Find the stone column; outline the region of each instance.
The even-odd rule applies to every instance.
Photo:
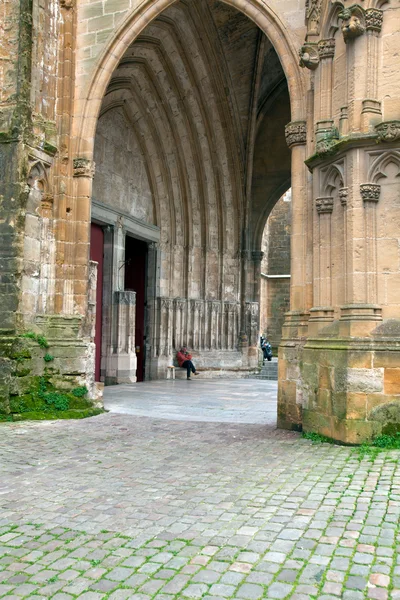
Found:
[[[286,313],[279,350],[278,427],[297,430],[301,428],[302,416],[301,396],[299,392],[300,380],[300,366],[301,354],[308,332],[309,308],[307,294],[307,272],[310,258],[308,243],[309,235],[312,222],[307,204],[308,196],[308,171],[305,165],[306,155],[307,129],[306,122],[301,121],[287,124],[286,129],[286,139],[292,155],[292,223],[291,246],[291,278],[290,311]]]
[[[314,276],[316,285],[315,294],[317,305],[310,310],[309,332],[311,336],[316,335],[321,327],[323,327],[329,322],[333,320],[334,312],[332,305],[332,226],[331,222],[334,202],[332,197],[322,197],[316,199],[316,224],[315,231],[316,235],[315,270]]]
[[[292,155],[292,221],[291,244],[291,279],[290,312],[286,316],[284,327],[285,337],[303,337],[307,331],[308,312],[306,287],[307,251],[307,238],[309,229],[312,225],[308,222],[307,207],[307,187],[308,171],[305,165],[307,133],[306,123],[302,121],[289,123],[286,127],[286,139]]]
[[[114,291],[115,323],[113,345],[113,353],[109,361],[109,372],[108,379],[113,378],[116,384],[136,382],[136,375],[137,361],[135,349],[135,330],[136,308],[136,293],[132,291]]]
[[[376,206],[379,201],[381,190],[380,184],[361,184],[360,191],[364,206],[365,247],[365,266],[366,302],[369,304],[377,304],[377,299],[377,223]]]
[[[376,322],[382,320],[382,309],[377,303],[378,299],[377,288],[378,275],[377,268],[377,222],[376,207],[380,197],[381,188],[379,184],[366,183],[360,185],[360,193],[363,204],[363,223],[359,222],[359,226],[364,228],[364,260],[363,289],[359,295],[363,302],[352,303],[341,307],[340,330],[341,335],[363,337],[368,336],[371,330],[376,327]]]
[[[261,272],[261,264],[264,256],[264,252],[253,251],[251,257],[252,255],[253,269],[253,297],[255,301],[259,302],[260,300]]]
[[[325,150],[326,146],[336,135],[333,119],[332,110],[333,76],[333,63],[335,52],[335,41],[332,37],[328,39],[322,40],[318,43],[318,49],[320,61],[319,68],[316,73],[316,95],[319,101],[317,108],[316,136],[317,150],[319,152]]]
[[[374,126],[380,122],[382,117],[381,103],[378,99],[378,69],[379,47],[379,35],[381,31],[383,20],[383,11],[375,8],[366,9],[365,18],[367,41],[367,82],[366,97],[363,101],[362,106],[362,131],[373,131]]]
[[[345,302],[347,302],[348,274],[348,264],[347,253],[348,251],[347,246],[348,242],[347,238],[348,234],[347,219],[347,211],[348,191],[348,187],[339,189],[339,197],[340,201],[343,211],[343,233],[342,237],[343,243],[343,254],[344,286],[344,294]]]

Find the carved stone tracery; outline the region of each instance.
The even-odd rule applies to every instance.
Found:
[[[306,0],[306,11],[307,33],[309,35],[318,35],[320,30],[321,10],[322,0]]]

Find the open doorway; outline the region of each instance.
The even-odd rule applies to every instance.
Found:
[[[145,356],[146,334],[146,309],[147,301],[146,292],[147,270],[147,261],[148,247],[147,243],[126,235],[125,246],[125,291],[134,291],[136,295],[135,339],[135,348],[137,360],[137,370],[136,375],[138,383],[144,381],[145,377]]]

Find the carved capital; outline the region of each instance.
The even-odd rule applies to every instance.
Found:
[[[212,302],[211,307],[212,313],[214,314],[218,314],[220,311],[220,303],[218,302]]]
[[[367,30],[371,30],[373,31],[380,32],[382,28],[383,20],[383,11],[379,9],[374,8],[370,8],[365,11],[365,25]]]
[[[161,308],[165,310],[169,310],[173,305],[173,300],[169,298],[161,298]]]
[[[342,206],[344,207],[347,205],[348,193],[348,187],[339,189],[339,198]]]
[[[87,158],[75,158],[73,161],[73,173],[74,177],[86,177],[93,178],[95,171],[95,163]]]
[[[186,303],[186,300],[184,299],[179,298],[175,299],[175,306],[177,310],[182,311]]]
[[[316,206],[318,214],[331,214],[333,210],[333,204],[334,206],[333,198],[331,197],[322,197],[316,199]]]
[[[52,194],[48,193],[44,193],[42,196],[41,203],[42,208],[46,210],[51,210],[53,206],[54,202],[54,197]]]
[[[305,43],[301,48],[299,52],[300,60],[299,64],[303,68],[307,68],[311,70],[315,70],[318,66],[320,61],[320,57],[318,49],[318,45],[315,43]]]
[[[264,252],[258,251],[253,251],[252,254],[252,260],[255,262],[261,262],[264,256]]]
[[[319,57],[320,59],[333,58],[335,53],[335,39],[333,38],[328,38],[330,39],[320,40],[318,43],[318,49]]]
[[[378,202],[380,198],[381,188],[380,184],[365,183],[360,185],[360,190],[361,196],[364,202]]]
[[[59,0],[61,8],[67,9],[68,10],[74,7],[74,0]]]
[[[375,129],[377,133],[379,141],[388,142],[396,141],[400,139],[400,120],[391,121],[383,122],[375,126]]]
[[[285,126],[285,133],[287,145],[291,148],[295,146],[300,145],[306,144],[307,140],[307,127],[305,121],[299,121],[295,122],[291,122]]]
[[[361,6],[354,4],[340,12],[338,16],[343,21],[342,26],[342,31],[344,39],[346,43],[350,40],[354,39],[360,36],[364,33],[366,29],[365,20],[365,10]]]

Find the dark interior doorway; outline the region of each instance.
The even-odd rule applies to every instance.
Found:
[[[95,381],[100,381],[101,367],[102,335],[102,328],[103,278],[104,256],[104,233],[102,227],[96,224],[92,223],[91,228],[90,259],[98,263],[96,297],[96,309],[95,340]]]
[[[137,382],[144,381],[145,375],[145,323],[146,303],[147,257],[148,247],[146,243],[126,235],[125,254],[125,290],[136,291],[136,314],[135,341],[137,361]]]

